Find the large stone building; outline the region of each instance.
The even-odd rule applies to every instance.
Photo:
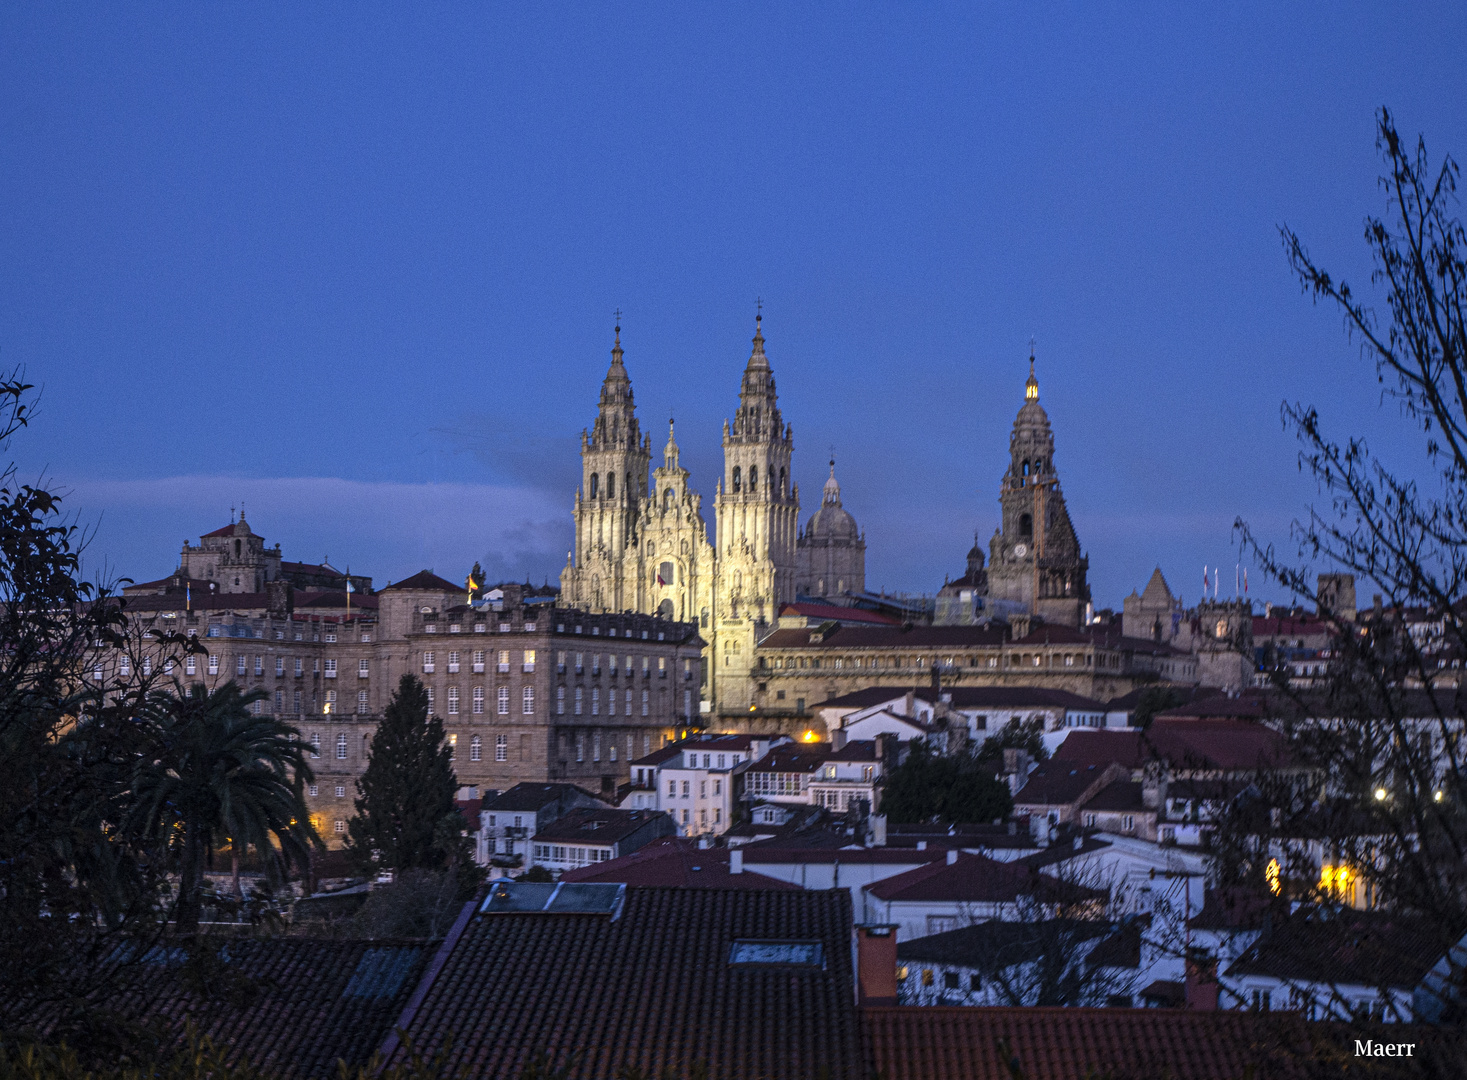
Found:
[[[110,684],[148,680],[215,687],[232,680],[244,690],[265,692],[255,710],[286,718],[312,747],[315,780],[307,789],[307,806],[327,843],[341,842],[377,724],[403,673],[416,675],[426,685],[433,713],[443,719],[460,784],[481,793],[525,782],[569,781],[593,791],[611,792],[630,777],[628,762],[684,735],[697,718],[702,646],[696,624],[657,616],[584,612],[559,604],[555,590],[507,584],[475,594],[426,570],[370,594],[370,578],[353,578],[353,592],[326,590],[296,589],[288,580],[247,576],[283,572],[258,563],[269,556],[286,571],[301,564],[283,563],[242,520],[201,539],[195,551],[222,550],[213,577],[192,578],[182,566],[172,577],[126,589],[125,608],[132,632],[127,647],[99,650],[88,676]],[[190,656],[155,639],[156,630],[200,639],[208,653]],[[234,574],[265,589],[246,592],[209,588],[210,581],[233,588]],[[330,575],[324,564],[303,570],[301,580]]]
[[[1055,466],[1054,438],[1048,418],[1039,401],[1039,388],[1032,355],[1024,402],[1015,420],[1010,438],[1010,463],[1000,485],[1001,522],[991,539],[987,573],[990,611],[998,615],[1021,613],[1040,617],[1046,622],[1075,628],[1082,624],[1089,599],[1088,560],[1084,557],[1066,507]]]
[[[575,544],[561,578],[563,602],[595,612],[638,612],[697,623],[706,647],[701,712],[738,713],[753,705],[754,652],[759,638],[773,627],[780,608],[797,597],[799,487],[791,480],[792,428],[781,418],[772,368],[765,352],[761,318],[756,320],[756,331],[740,385],[739,408],[723,431],[724,471],[714,491],[715,529],[710,537],[699,496],[689,485],[689,472],[681,467],[671,424],[661,467],[653,472],[649,487],[650,439],[641,433],[617,328],[611,366],[603,383],[597,418],[582,440],[582,482],[574,502]]]

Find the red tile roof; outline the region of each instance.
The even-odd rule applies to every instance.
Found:
[[[759,643],[760,650],[812,648],[828,648],[833,642],[844,648],[911,649],[1001,645],[1006,641],[1003,627],[971,626],[904,626],[898,627],[838,627],[826,633],[822,643],[811,643],[809,628],[788,628],[775,631]]]
[[[813,619],[901,626],[901,619],[862,609],[842,606],[803,602],[785,604],[780,610],[779,615],[798,615]]]
[[[1414,987],[1455,942],[1456,935],[1420,920],[1346,910],[1336,913],[1323,910],[1301,912],[1274,926],[1273,931],[1259,939],[1223,973],[1229,977],[1250,974],[1270,975],[1291,982],[1386,986],[1407,989]]]
[[[1078,901],[1100,893],[1045,877],[1023,864],[1001,862],[982,856],[959,852],[955,862],[940,861],[893,876],[868,887],[867,891],[878,899],[890,902],[924,901],[982,903],[1011,903],[1022,896],[1035,896],[1045,902]]]
[[[1085,802],[1083,809],[1087,811],[1142,812],[1145,808],[1143,798],[1143,786],[1141,782],[1118,780],[1110,783]]]
[[[243,998],[233,995],[209,998],[192,992],[190,977],[184,971],[185,947],[178,944],[156,946],[143,960],[137,985],[108,1002],[132,1022],[158,1023],[181,1043],[185,1021],[193,1021],[200,1035],[208,1035],[230,1064],[249,1063],[265,1075],[291,1080],[335,1078],[339,1058],[352,1069],[366,1062],[389,1032],[419,980],[437,944],[421,941],[343,941],[280,936],[264,940],[232,938],[217,945],[224,968],[258,992]]]
[[[1071,804],[1091,786],[1103,778],[1107,765],[1057,759],[1040,765],[1030,773],[1026,783],[1014,797],[1015,805],[1028,806],[1062,806]]]
[[[472,1077],[515,1077],[542,1052],[550,1069],[564,1068],[566,1080],[604,1080],[627,1068],[658,1076],[665,1068],[684,1076],[700,1061],[717,1080],[828,1077],[832,1080],[865,1080],[852,973],[849,891],[629,888],[619,915],[539,913],[479,915],[469,924],[406,1027],[415,1050],[427,1057],[448,1046],[446,1075],[464,1066]],[[736,940],[816,941],[823,947],[823,967],[729,962]],[[388,1062],[406,1062],[407,1052],[399,1047]]]
[[[1296,1080],[1315,1075],[1297,1058],[1313,1056],[1309,1033],[1322,1034],[1320,1025],[1305,1026],[1295,1015],[1160,1009],[897,1007],[861,1009],[863,1034],[872,1071],[888,1080],[1025,1080],[1079,1080],[1085,1076],[1168,1077],[1172,1080],[1232,1080],[1251,1075],[1257,1080]],[[1348,1043],[1342,1031],[1335,1051],[1349,1057]],[[1018,1071],[1012,1071],[1000,1044],[1001,1039]]]
[[[828,759],[833,749],[832,744],[826,742],[783,745],[776,747],[749,768],[751,772],[812,772]]]
[[[1150,760],[1163,759],[1176,768],[1244,770],[1286,763],[1287,743],[1278,733],[1254,721],[1226,719],[1172,719],[1159,716],[1145,732],[1138,729],[1092,731],[1072,730],[1055,750],[1052,761],[1070,764],[1101,765],[1116,762],[1135,769]]]
[[[695,840],[668,837],[654,842],[627,856],[563,873],[561,880],[569,882],[598,882],[621,883],[636,887],[659,886],[708,889],[713,888],[797,890],[799,886],[751,871],[734,874],[729,872],[730,848],[698,848]]]
[[[447,581],[428,570],[423,570],[398,582],[385,586],[383,591],[390,590],[408,590],[437,592],[466,593],[464,586]]]

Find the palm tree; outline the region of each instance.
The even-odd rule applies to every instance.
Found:
[[[295,729],[272,716],[254,714],[249,707],[267,695],[262,689],[244,693],[231,681],[212,692],[198,683],[185,690],[150,694],[144,720],[154,749],[139,767],[132,789],[133,804],[127,825],[179,855],[179,889],[174,918],[179,930],[196,930],[200,918],[203,869],[215,846],[226,837],[231,844],[237,893],[239,852],[253,845],[264,858],[268,875],[277,880],[293,864],[308,873],[310,848],[324,846],[312,826],[302,798],[302,785],[314,777]]]

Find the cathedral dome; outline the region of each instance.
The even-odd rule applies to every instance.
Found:
[[[839,483],[834,476],[834,460],[830,462],[831,473],[823,487],[821,507],[810,518],[805,529],[805,538],[812,539],[855,541],[859,535],[859,529],[852,515],[842,508]]]

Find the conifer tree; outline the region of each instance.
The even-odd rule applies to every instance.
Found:
[[[367,767],[357,783],[356,816],[348,823],[348,847],[362,868],[400,872],[413,869],[444,870],[453,867],[467,869],[472,863],[464,819],[454,804],[458,783],[440,719],[429,715],[427,691],[415,675],[405,674],[394,693],[370,747]]]

